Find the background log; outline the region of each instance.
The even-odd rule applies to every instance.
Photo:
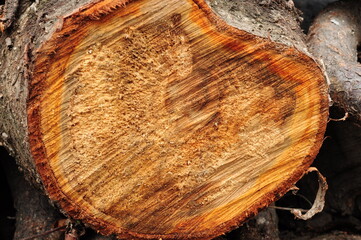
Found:
[[[302,16],[303,20],[302,21],[301,26],[305,33],[307,33],[310,26],[316,16],[327,6],[331,3],[338,1],[336,0],[293,0],[294,3],[297,8],[302,11]]]
[[[311,27],[308,37],[309,48],[313,55],[323,63],[325,67],[330,83],[330,94],[335,106],[342,109],[349,114],[351,118],[360,124],[361,116],[361,104],[360,100],[361,93],[359,87],[361,83],[361,68],[359,54],[359,49],[361,38],[361,31],[360,29],[361,19],[360,15],[361,11],[361,5],[360,1],[343,1],[331,5],[318,15]]]
[[[14,206],[16,210],[16,214],[14,220],[16,222],[13,240],[17,240],[25,238],[45,232],[48,230],[53,229],[58,220],[61,219],[61,215],[49,204],[49,199],[47,198],[27,182],[24,177],[19,171],[14,161],[6,156],[4,152],[0,152],[2,167],[4,170],[11,192],[12,198],[14,202]],[[53,233],[43,237],[43,240],[60,239],[61,233],[57,232],[58,233]],[[1,151],[5,151],[2,148]]]

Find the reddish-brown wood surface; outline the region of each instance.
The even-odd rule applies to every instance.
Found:
[[[285,37],[289,32],[270,31],[268,36],[256,31],[261,37],[233,27],[240,24],[226,16],[227,23],[213,12],[223,16],[213,0],[209,5],[202,0],[165,1],[153,0],[135,1],[96,1],[59,16],[61,20],[52,27],[46,26],[47,36],[23,49],[26,66],[25,79],[29,79],[29,96],[27,100],[28,130],[31,158],[25,161],[21,155],[19,161],[24,167],[32,158],[46,192],[69,216],[83,221],[104,234],[116,234],[119,238],[208,239],[221,234],[237,226],[282,195],[300,178],[315,157],[321,144],[327,119],[327,91],[322,72],[314,61],[304,53],[302,43]],[[291,10],[279,3],[274,3],[274,8],[285,14],[292,14]],[[247,2],[248,9],[262,8],[259,4],[251,0]],[[11,129],[10,139],[16,136]]]

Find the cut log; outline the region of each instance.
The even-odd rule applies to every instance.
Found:
[[[361,22],[361,2],[356,0],[351,1],[337,2],[328,7],[321,13],[317,17],[311,27],[308,36],[309,49],[316,58],[323,62],[330,81],[330,94],[335,106],[342,109],[349,114],[351,118],[359,124],[361,123],[361,93],[360,89],[361,81],[361,68],[359,50],[360,52],[361,32],[360,26]]]
[[[10,41],[11,45],[1,45],[3,55],[0,112],[2,143],[11,152],[16,153],[18,161],[30,179],[38,183],[55,203],[70,217],[81,220],[103,234],[115,234],[118,238],[163,239],[208,239],[231,230],[284,194],[303,174],[312,162],[322,144],[328,113],[328,93],[322,71],[308,54],[298,24],[296,10],[284,0],[263,4],[253,0],[241,1],[163,0],[115,1],[106,0],[93,2],[51,0],[32,4],[26,8],[20,5],[21,19],[13,21],[12,30],[2,36],[2,44]]]

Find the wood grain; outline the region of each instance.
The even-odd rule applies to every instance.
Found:
[[[327,118],[327,91],[321,71],[309,57],[293,48],[258,37],[229,26],[217,17],[202,0],[165,1],[153,0],[136,1],[103,1],[89,5],[63,19],[63,24],[41,48],[37,56],[28,105],[30,140],[33,155],[49,196],[71,216],[83,220],[104,234],[115,234],[120,238],[208,239],[230,230],[282,195],[298,180],[314,159],[322,142]]]

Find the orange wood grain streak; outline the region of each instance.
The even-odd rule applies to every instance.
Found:
[[[77,45],[82,38],[84,24],[90,24],[91,20],[95,20],[112,12],[130,2],[129,0],[107,1],[98,0],[81,8],[66,16],[56,25],[57,29],[51,37],[37,51],[35,58],[34,71],[29,86],[29,97],[27,103],[28,107],[28,123],[30,148],[37,168],[49,197],[72,217],[78,219],[83,219],[99,229],[105,229],[107,225],[112,225],[112,223],[99,222],[96,217],[84,212],[82,208],[69,200],[58,185],[53,172],[47,160],[48,156],[42,140],[43,135],[41,125],[38,125],[42,122],[41,109],[41,98],[47,86],[47,79],[50,74],[55,78],[61,78],[63,72],[49,72],[49,69],[53,63],[60,60],[62,64],[58,69],[63,71],[72,51]],[[69,36],[72,38],[72,45],[66,46],[61,46]],[[60,111],[60,103],[62,99],[58,98],[54,105],[56,111]],[[57,55],[60,48],[68,50],[64,54]],[[110,234],[111,232],[103,230],[103,234]],[[53,131],[60,132],[59,128],[54,128]],[[57,121],[61,122],[59,116]]]
[[[251,35],[240,30],[230,27],[214,15],[203,0],[187,0],[197,4],[198,8],[193,11],[203,10],[207,19],[200,17],[198,11],[193,16],[193,21],[204,28],[205,33],[211,33],[215,39],[223,39],[223,44],[232,51],[249,51],[248,57],[258,61],[271,62],[274,64],[267,65],[267,69],[282,78],[299,83],[299,88],[303,88],[310,81],[316,82],[314,87],[319,88],[320,98],[315,100],[315,104],[320,106],[318,110],[320,115],[319,128],[316,139],[316,143],[308,156],[289,178],[284,181],[278,188],[264,196],[259,203],[246,211],[242,215],[216,227],[211,226],[209,231],[175,234],[177,233],[153,235],[131,232],[120,229],[112,222],[98,219],[81,206],[77,205],[63,193],[54,176],[52,169],[47,160],[48,155],[44,146],[42,128],[39,124],[45,116],[41,116],[41,98],[47,94],[44,89],[53,93],[64,87],[62,80],[58,86],[54,86],[54,90],[49,87],[48,82],[63,78],[63,73],[69,57],[74,49],[81,41],[85,33],[86,26],[90,26],[93,21],[105,21],[107,15],[118,10],[131,1],[97,1],[76,11],[63,19],[63,24],[37,53],[34,75],[30,84],[31,88],[28,104],[28,118],[31,150],[39,172],[42,177],[45,187],[51,199],[55,201],[67,212],[73,217],[82,219],[104,234],[117,233],[119,237],[130,238],[136,237],[146,239],[168,238],[177,239],[207,239],[228,231],[235,227],[241,222],[255,214],[258,210],[266,206],[275,200],[276,196],[284,194],[292,184],[299,179],[315,157],[321,144],[326,125],[328,103],[323,83],[322,73],[310,58],[297,51],[290,58],[287,53],[288,48]],[[308,68],[316,74],[304,78],[289,77],[289,71],[283,68],[285,62],[290,61],[296,69]],[[282,54],[286,60],[281,61],[275,60],[272,50],[262,55],[252,55],[252,50],[256,47],[262,47],[266,49],[274,48],[278,49],[277,54]],[[57,118],[56,122],[61,122],[60,111],[63,99],[61,95],[52,96]],[[61,135],[60,126],[55,126],[51,128],[55,135]],[[57,56],[58,49],[62,49],[62,54]],[[73,42],[72,46],[64,46],[69,42]],[[61,146],[54,146],[54,150],[59,149]],[[198,219],[194,223],[198,223],[202,219]],[[53,66],[55,62],[60,65]],[[62,39],[72,39],[66,41]],[[215,29],[220,32],[212,31]],[[215,216],[222,213],[218,212]],[[258,45],[254,45],[256,41]]]

